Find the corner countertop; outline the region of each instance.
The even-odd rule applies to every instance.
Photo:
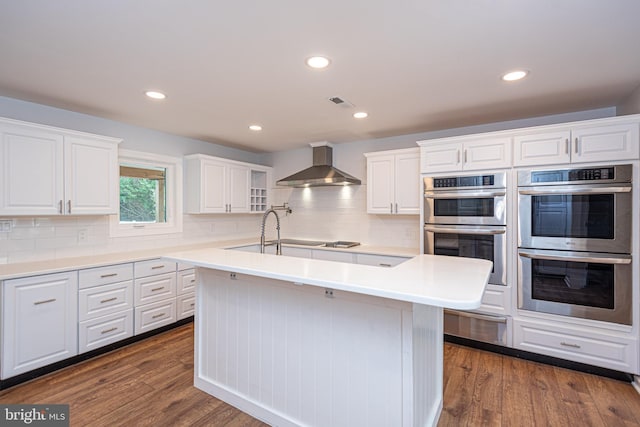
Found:
[[[282,256],[212,248],[168,253],[164,258],[201,267],[250,275],[314,286],[323,287],[403,301],[455,309],[474,309],[479,307],[493,264],[487,260],[431,255],[418,255],[409,260],[391,268]]]
[[[5,264],[0,264],[0,280],[6,280],[14,278],[54,273],[131,262],[163,257],[167,253],[197,249],[216,248],[229,248],[253,245],[260,243],[258,238],[246,238],[233,240],[215,241],[208,241],[185,245],[177,245],[144,250],[115,252],[89,256],[73,257]],[[315,249],[360,253],[376,254],[409,258],[419,254],[418,249],[391,247],[383,247],[364,245],[347,248],[332,248],[286,245]]]

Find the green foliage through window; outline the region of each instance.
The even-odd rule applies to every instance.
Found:
[[[134,222],[153,223],[166,222],[166,194],[165,190],[166,182],[164,169],[160,170],[121,165],[120,170],[120,223],[127,223]]]

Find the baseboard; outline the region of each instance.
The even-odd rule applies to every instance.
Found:
[[[445,334],[444,338],[446,342],[449,342],[513,357],[536,362],[601,376],[610,378],[626,382],[634,383],[634,378],[633,374],[628,373],[595,366],[578,362],[571,361],[550,356],[530,352],[518,349],[482,342],[460,337]],[[640,378],[636,376],[636,380],[634,386],[640,392],[639,386]]]

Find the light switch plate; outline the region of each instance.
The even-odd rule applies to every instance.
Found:
[[[12,221],[10,220],[0,220],[0,232],[5,233],[7,233],[11,231]]]

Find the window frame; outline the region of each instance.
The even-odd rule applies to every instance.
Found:
[[[110,237],[126,237],[181,233],[183,229],[183,222],[182,205],[183,201],[182,186],[182,158],[175,157],[131,150],[119,149],[118,168],[122,164],[153,168],[163,168],[167,171],[165,176],[166,204],[166,222],[160,223],[120,223],[120,173],[118,173],[118,205],[117,214],[110,216]]]

